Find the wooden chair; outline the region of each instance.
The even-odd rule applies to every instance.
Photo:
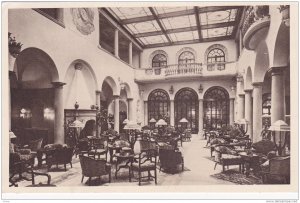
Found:
[[[269,166],[267,171],[263,171],[263,177],[262,175],[263,183],[268,184],[276,183],[277,185],[278,183],[289,184],[290,182],[290,156],[286,156],[288,157],[275,157],[269,160]]]
[[[222,165],[223,173],[225,170],[226,165],[228,167],[232,165],[237,165],[239,166],[239,170],[241,173],[242,169],[243,163],[242,157],[237,154],[237,152],[231,149],[226,146],[219,146],[215,147],[215,149],[216,154],[215,155],[215,165],[214,170],[218,164]]]
[[[156,170],[157,162],[157,150],[155,149],[144,149],[142,152],[135,156],[135,158],[136,162],[132,162],[130,168],[131,173],[130,176],[132,177],[134,176],[134,172],[138,172],[138,177],[139,185],[141,185],[141,182],[143,178],[148,178],[148,180],[149,182],[151,177],[154,178],[155,182],[156,185],[157,183],[157,168]],[[146,176],[142,176],[143,171],[144,172],[148,172],[148,175]],[[151,174],[151,171],[154,171],[154,175]]]
[[[92,156],[95,159],[97,155],[99,160],[101,157],[101,155],[105,155],[105,160],[107,161],[108,146],[108,142],[106,140],[98,138],[93,138],[93,140],[91,140],[89,152],[88,150],[88,156]]]
[[[82,181],[83,183],[84,177],[89,177],[89,186],[91,183],[91,178],[94,177],[99,177],[99,178],[104,175],[108,175],[109,177],[109,182],[111,182],[111,165],[107,163],[106,162],[106,161],[99,159],[93,159],[93,158],[81,155],[79,156],[82,172],[82,178],[81,183]]]

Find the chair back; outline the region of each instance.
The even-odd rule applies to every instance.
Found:
[[[56,149],[53,156],[55,157],[56,163],[61,164],[70,163],[72,161],[73,151],[74,153],[74,148],[72,147],[64,147],[60,149]]]
[[[268,152],[276,150],[276,146],[275,143],[269,140],[262,140],[258,142],[252,144],[252,148],[254,148],[256,153],[261,153],[265,155],[269,154],[268,153]]]
[[[107,173],[106,170],[106,162],[103,160],[97,159],[93,159],[93,158],[81,155],[79,155],[80,163],[82,171],[82,175],[89,177],[99,176]]]
[[[275,157],[272,159],[270,159],[269,164],[270,170],[270,174],[277,175],[288,176],[290,173],[290,156],[286,157]]]
[[[148,148],[150,149],[144,149],[139,155],[139,167],[142,167],[140,166],[148,164],[150,163],[154,163],[156,167],[157,157],[157,150],[155,149]]]
[[[43,138],[39,138],[41,139],[34,140],[29,142],[29,148],[32,149],[30,150],[35,152],[42,148]]]

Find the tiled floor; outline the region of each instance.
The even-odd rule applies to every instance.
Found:
[[[158,171],[158,185],[201,185],[226,184],[230,185],[234,183],[213,178],[209,175],[215,174],[221,172],[222,167],[218,165],[215,171],[214,168],[214,162],[213,162],[207,158],[210,156],[210,150],[207,148],[205,148],[206,140],[203,140],[201,136],[197,135],[193,135],[191,142],[184,142],[182,151],[184,155],[185,169],[184,171],[179,173],[173,174],[169,174],[162,172]],[[64,170],[48,172],[52,178],[51,183],[56,185],[57,187],[64,186],[87,186],[84,182],[88,179],[86,177],[83,183],[81,183],[81,169],[80,164],[78,158],[73,160],[73,169],[68,164],[68,169],[66,173]],[[134,186],[139,184],[135,181],[131,182],[128,181],[128,169],[122,169],[120,170],[117,181],[112,173],[112,183],[107,183],[108,178],[104,176],[102,177],[101,181],[97,180],[94,182],[101,186],[123,186],[127,185]],[[20,187],[32,184],[28,181],[23,181],[19,183],[19,187]],[[45,177],[36,177],[36,183],[45,182]],[[153,180],[149,182],[145,182],[144,184],[149,185],[155,185]]]

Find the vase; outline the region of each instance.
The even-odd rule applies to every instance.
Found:
[[[79,104],[76,102],[74,106],[76,110],[77,109],[79,108]]]

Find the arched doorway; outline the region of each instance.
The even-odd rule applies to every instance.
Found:
[[[148,97],[148,121],[153,118],[157,121],[160,119],[164,119],[168,124],[170,120],[169,117],[170,101],[168,93],[164,90],[160,89],[156,89],[151,92]]]
[[[193,133],[197,133],[198,131],[199,108],[198,96],[196,92],[193,89],[189,88],[183,88],[176,93],[174,101],[175,105],[175,126],[178,127],[180,123],[179,122],[182,118],[186,118],[189,122],[187,127],[191,128]]]
[[[227,91],[224,88],[220,87],[212,87],[208,89],[204,95],[204,128],[207,129],[218,129],[222,127],[223,125],[227,126],[229,123],[229,95]]]

